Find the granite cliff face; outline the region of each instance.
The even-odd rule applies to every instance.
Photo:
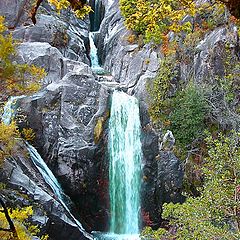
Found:
[[[21,109],[19,111],[27,117],[27,123],[19,123],[20,128],[27,126],[32,128],[36,133],[35,145],[48,165],[60,182],[65,192],[74,202],[79,218],[87,230],[107,230],[109,214],[107,146],[109,109],[112,89],[117,88],[137,97],[140,103],[140,114],[142,127],[143,163],[142,190],[142,211],[143,217],[148,212],[153,226],[157,228],[161,220],[161,207],[164,202],[180,202],[184,200],[181,194],[183,180],[183,168],[180,161],[168,147],[160,148],[163,136],[153,126],[148,113],[149,95],[146,89],[147,83],[156,77],[162,56],[158,48],[152,48],[150,44],[145,44],[141,41],[129,41],[130,32],[124,27],[117,0],[113,1],[100,1],[101,11],[99,15],[102,20],[99,32],[96,36],[96,44],[98,48],[100,60],[105,70],[109,73],[99,77],[91,71],[89,53],[90,49],[88,37],[90,28],[90,19],[80,20],[75,18],[70,12],[66,11],[60,15],[56,14],[46,2],[39,9],[36,16],[37,22],[34,26],[27,14],[31,8],[22,1],[11,1],[15,8],[7,8],[8,1],[0,1],[0,15],[6,15],[6,20],[14,38],[23,42],[18,46],[18,61],[36,65],[45,68],[47,74],[41,91],[33,96],[23,98],[20,102]],[[212,53],[212,49],[216,49],[223,43],[224,39],[235,34],[232,40],[234,49],[239,44],[234,29],[227,30],[220,26],[204,38],[199,44],[194,59],[190,65],[182,63],[180,67],[180,75],[184,78],[193,69],[195,73],[195,81],[204,82],[209,71],[208,67],[210,63],[215,65],[214,71],[221,71],[221,64],[217,60],[217,50]],[[49,202],[44,200],[45,198],[57,205],[52,196],[44,192],[39,202],[43,207],[48,209]],[[28,191],[33,199],[35,193],[30,191],[28,182],[15,182],[8,180],[15,187],[22,184],[23,191]],[[26,166],[21,171],[26,179],[31,178]],[[64,224],[66,231],[72,231],[73,226],[65,220]],[[61,217],[53,212],[51,216],[58,222],[62,222]],[[14,162],[16,168],[19,168],[26,159]],[[52,239],[64,239],[64,233],[59,233],[58,238]],[[216,113],[220,123],[223,118],[220,113]],[[10,169],[13,164],[10,160],[6,167]],[[82,239],[73,233],[72,239]],[[58,231],[58,227],[53,229],[53,235]]]

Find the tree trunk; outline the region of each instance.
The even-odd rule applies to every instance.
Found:
[[[14,224],[9,215],[8,210],[3,200],[0,197],[0,203],[3,208],[3,212],[5,215],[6,220],[7,220],[9,225],[9,229],[6,229],[0,228],[1,231],[12,232],[13,236],[13,239],[15,240],[19,240],[19,238],[15,227]]]

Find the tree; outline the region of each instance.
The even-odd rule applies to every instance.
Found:
[[[211,135],[206,140],[208,151],[208,155],[205,159],[203,170],[205,177],[204,187],[201,190],[201,196],[195,198],[189,197],[184,204],[172,204],[174,203],[165,204],[163,208],[163,217],[169,220],[172,227],[176,230],[171,233],[160,229],[156,238],[150,238],[153,239],[158,239],[165,238],[184,240],[197,239],[206,240],[210,239],[233,240],[240,239],[240,133],[233,132],[227,137],[220,133],[215,140]],[[147,237],[156,235],[152,230],[146,229],[149,231],[145,231],[145,239],[150,239]]]
[[[33,210],[31,206],[22,208],[20,209],[8,209],[6,205],[3,200],[2,196],[0,196],[0,239],[3,240],[31,240],[33,236],[36,236],[39,232],[39,230],[37,226],[28,224],[27,222],[28,218],[32,216],[33,212]],[[47,240],[49,236],[45,235],[41,237],[41,240]]]
[[[40,81],[45,75],[44,69],[38,68],[33,65],[30,66],[26,64],[19,64],[13,61],[16,54],[16,50],[15,50],[17,43],[13,40],[12,35],[5,32],[6,28],[4,25],[4,18],[0,15],[0,79],[1,83],[0,90],[0,100],[2,100],[8,96],[15,95],[29,94],[37,91],[40,87]]]
[[[173,133],[181,147],[184,148],[189,145],[195,140],[199,138],[202,139],[204,131],[206,127],[204,121],[206,117],[208,110],[206,98],[203,89],[190,82],[186,87],[186,88],[178,92],[172,102],[172,110],[169,116],[170,129]]]
[[[54,6],[59,13],[61,11],[59,10],[65,9],[69,7],[73,10],[77,17],[81,18],[82,19],[93,10],[91,8],[90,6],[86,4],[86,0],[48,0],[48,2]],[[43,1],[44,0],[37,0],[35,6],[32,11],[32,20],[35,25],[36,23],[36,14],[39,7]]]
[[[15,48],[17,44],[12,38],[11,34],[6,34],[6,28],[4,25],[4,18],[0,15],[0,79],[1,83],[0,90],[0,99],[3,103],[8,97],[12,95],[16,96],[17,95],[30,94],[36,91],[40,88],[40,81],[45,75],[44,69],[39,68],[33,65],[21,64],[14,62],[14,57],[16,56],[16,52]],[[0,123],[0,164],[2,163],[5,157],[8,157],[12,154],[14,146],[16,142],[16,138],[21,136],[14,121],[8,126],[1,122]]]
[[[200,5],[198,1],[178,0],[164,0],[160,1],[154,0],[120,0],[120,6],[121,12],[125,20],[125,24],[127,28],[132,30],[139,34],[145,35],[145,41],[153,41],[157,43],[161,43],[166,36],[167,36],[169,32],[173,32],[177,34],[183,31],[187,32],[191,32],[193,29],[193,21],[188,19],[189,20],[184,20],[184,17],[189,16],[193,17],[200,14],[206,15],[207,12],[211,12],[213,9],[217,9],[218,11],[223,13],[225,10],[225,5],[229,9],[230,13],[238,19],[240,16],[240,2],[237,0],[219,0],[207,1]]]

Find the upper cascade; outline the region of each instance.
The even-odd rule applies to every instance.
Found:
[[[89,33],[90,45],[90,49],[91,67],[93,71],[94,72],[100,74],[104,73],[104,69],[100,66],[97,53],[97,48],[94,42],[94,39],[96,32],[91,32]]]

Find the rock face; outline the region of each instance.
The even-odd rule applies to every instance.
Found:
[[[31,10],[34,3],[34,0],[27,1],[25,0],[2,0],[0,3],[0,15],[5,17],[5,22],[6,20],[7,26],[11,29],[20,26],[23,24],[30,24],[32,23],[30,18],[31,16]]]
[[[137,96],[141,100],[147,101],[147,96],[146,85],[147,81],[155,77],[159,68],[159,61],[161,57],[159,49],[154,49],[149,45],[144,45],[141,39],[131,41],[130,38],[135,36],[124,27],[123,19],[120,13],[118,0],[109,2],[105,0],[105,5],[106,13],[101,25],[97,43],[100,59],[104,66],[104,68],[112,74],[115,81],[120,83],[128,88],[128,92]]]
[[[106,13],[100,28],[100,32],[97,39],[101,60],[106,70],[112,73],[112,77],[98,77],[93,74],[89,66],[88,32],[89,26],[88,20],[82,21],[77,19],[67,12],[59,16],[45,3],[38,11],[36,25],[32,25],[28,18],[23,14],[19,19],[9,23],[9,27],[14,26],[13,37],[24,42],[18,46],[19,57],[18,61],[36,65],[45,68],[47,75],[44,80],[43,88],[39,93],[21,100],[21,113],[25,114],[28,122],[20,124],[20,128],[31,127],[36,133],[35,145],[53,172],[58,178],[65,192],[69,195],[76,205],[77,212],[83,225],[89,230],[107,230],[107,220],[109,219],[108,182],[107,141],[108,133],[107,127],[108,121],[110,92],[116,87],[136,96],[140,103],[140,114],[143,132],[142,140],[144,157],[143,164],[142,212],[143,216],[149,215],[153,225],[157,227],[160,220],[161,207],[164,201],[179,201],[181,189],[182,171],[179,161],[172,152],[159,150],[159,142],[158,135],[153,128],[148,113],[148,94],[146,90],[146,84],[156,76],[161,56],[158,49],[152,49],[150,45],[144,45],[141,40],[130,43],[131,33],[125,29],[118,5],[118,0],[113,1],[100,1]],[[70,223],[65,225],[55,225],[51,227],[53,234],[60,228],[74,233],[71,239],[78,239]],[[10,11],[7,20],[20,11],[19,3],[14,2],[16,9]],[[56,221],[63,221],[53,212],[50,218]],[[6,1],[2,1],[0,7],[2,12],[6,7]],[[33,195],[37,193],[29,191],[29,186],[25,184],[27,190]],[[66,239],[65,235],[56,235],[61,239]],[[28,174],[23,171],[27,178],[31,179]],[[17,186],[23,183],[13,182]]]
[[[91,239],[90,235],[78,228],[75,221],[69,213],[53,193],[51,188],[47,185],[42,176],[33,164],[31,160],[27,156],[25,144],[20,142],[18,145],[18,156],[5,160],[3,173],[0,177],[0,181],[6,184],[6,188],[1,190],[1,195],[5,196],[5,200],[8,206],[12,205],[15,207],[33,206],[34,214],[31,221],[39,226],[42,234],[48,234],[50,240],[68,239],[72,240],[81,239]],[[8,190],[10,187],[11,191]]]
[[[42,91],[30,97],[23,99],[21,103],[22,112],[27,116],[27,123],[21,127],[31,127],[36,133],[35,144],[47,163],[59,180],[63,188],[77,206],[82,223],[90,230],[107,230],[107,221],[109,217],[108,183],[107,140],[108,136],[107,121],[109,114],[109,93],[119,84],[120,88],[136,96],[140,102],[140,114],[143,131],[143,146],[144,158],[142,198],[142,213],[149,213],[151,220],[156,227],[160,219],[161,204],[170,197],[155,194],[161,191],[171,196],[171,192],[168,188],[171,178],[164,178],[161,172],[161,165],[156,159],[159,154],[158,137],[151,124],[148,114],[148,95],[146,89],[147,82],[156,76],[159,66],[159,54],[157,49],[153,49],[148,45],[143,45],[139,43],[129,43],[127,39],[130,33],[125,29],[118,7],[118,2],[116,1],[111,4],[102,2],[105,7],[106,13],[101,26],[97,44],[102,44],[101,58],[106,69],[112,73],[112,78],[100,78],[93,75],[91,69],[85,63],[89,64],[87,53],[88,22],[79,21],[67,13],[62,16],[56,15],[46,3],[38,12],[36,25],[22,26],[14,30],[13,36],[25,42],[18,46],[19,62],[25,62],[45,68],[47,73]],[[164,166],[168,166],[168,172],[173,175],[175,165],[168,159],[174,159],[173,154],[170,158],[164,157]],[[181,189],[181,184],[177,185],[176,189]],[[180,168],[176,174],[181,174]],[[108,80],[116,82],[111,84]]]
[[[89,64],[88,51],[88,29],[89,23],[88,18],[84,21],[78,19],[68,10],[64,10],[66,11],[59,16],[47,3],[43,3],[38,10],[36,17],[36,23],[34,26],[33,24],[16,28],[13,32],[13,37],[21,41],[30,42],[43,42],[48,43],[52,46],[58,48],[64,57],[74,60],[84,62]]]
[[[96,81],[89,68],[83,64],[81,69],[80,64],[78,70],[67,73],[59,82],[55,82],[49,85],[40,93],[35,96],[23,100],[22,107],[28,117],[29,127],[33,128],[37,134],[36,144],[38,145],[40,151],[61,183],[66,192],[75,202],[79,207],[81,215],[86,216],[85,220],[91,228],[96,227],[91,225],[95,220],[90,220],[91,211],[96,215],[96,211],[103,211],[98,202],[99,186],[98,181],[100,181],[101,170],[100,168],[102,159],[95,156],[99,146],[94,141],[94,130],[98,119],[105,115],[108,95],[107,89]],[[90,72],[87,73],[86,69]]]
[[[143,129],[143,142],[142,142],[144,158],[143,176],[142,191],[142,213],[143,225],[151,225],[155,229],[159,227],[162,221],[161,217],[162,207],[163,203],[168,202],[183,202],[184,198],[181,194],[183,187],[183,181],[184,171],[181,165],[181,161],[175,156],[171,149],[167,148],[159,148],[159,146],[166,145],[166,141],[163,140],[168,137],[164,137],[162,142],[158,137],[155,131],[149,122]]]
[[[64,66],[65,65],[65,60],[62,55],[57,48],[53,47],[48,43],[42,42],[24,42],[18,46],[18,56],[19,60],[17,61],[21,62],[35,65],[45,69],[47,75],[44,80],[44,85],[46,85],[53,82],[59,81],[65,74],[65,70]]]
[[[30,97],[24,98],[21,104],[21,112],[27,115],[27,123],[19,123],[20,128],[28,126],[34,129],[36,133],[36,140],[35,145],[60,181],[67,194],[74,200],[77,207],[77,214],[84,225],[89,231],[99,228],[94,225],[97,221],[102,230],[106,224],[105,217],[106,213],[105,200],[101,200],[102,193],[101,166],[101,150],[97,142],[94,142],[94,134],[95,126],[99,119],[106,119],[105,114],[108,96],[108,92],[106,87],[97,82],[90,68],[86,63],[89,63],[87,47],[88,43],[88,21],[82,21],[78,20],[67,12],[60,16],[53,12],[48,5],[44,4],[38,12],[36,25],[28,25],[23,15],[13,32],[14,38],[23,41],[18,47],[18,62],[32,64],[44,68],[47,74],[43,86],[42,91]],[[57,224],[48,229],[60,239],[83,239],[71,227],[70,220],[66,222],[66,226]],[[57,215],[51,216],[55,222],[63,220]],[[66,233],[61,232],[61,236],[56,232],[58,228],[65,229]],[[98,128],[98,140],[100,140],[103,130]],[[18,4],[15,12],[9,13],[8,20],[18,11]],[[65,237],[69,232],[73,232],[73,236]],[[22,171],[29,179],[28,172]],[[25,184],[16,182],[16,185]],[[30,193],[34,196],[37,192]],[[44,205],[45,201],[39,203]],[[10,21],[8,27],[11,28]]]
[[[137,97],[140,103],[140,116],[143,130],[142,143],[144,159],[143,160],[143,166],[142,201],[142,213],[143,225],[149,224],[148,220],[152,221],[152,227],[157,227],[161,221],[161,207],[164,202],[174,201],[175,202],[182,200],[181,192],[182,188],[183,170],[180,165],[180,161],[175,157],[173,153],[166,150],[160,152],[158,135],[152,126],[148,112],[149,99],[149,95],[146,89],[147,83],[155,78],[159,69],[159,64],[162,57],[159,50],[151,48],[150,44],[144,45],[142,39],[130,41],[133,34],[124,28],[123,20],[119,9],[118,0],[110,2],[108,1],[103,1],[105,5],[105,16],[100,27],[100,32],[96,41],[98,46],[100,59],[103,64],[105,69],[109,71],[113,75],[113,79],[126,89],[127,92]],[[161,154],[161,161],[158,159]]]

